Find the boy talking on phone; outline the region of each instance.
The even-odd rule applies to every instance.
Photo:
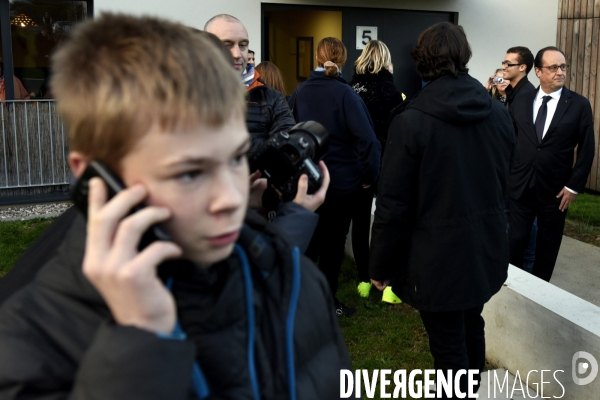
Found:
[[[11,297],[0,310],[0,399],[280,399],[339,399],[339,370],[351,368],[339,328],[324,276],[286,238],[259,216],[247,212],[249,185],[246,155],[250,143],[246,125],[243,87],[220,50],[201,33],[163,20],[106,14],[77,28],[54,56],[52,89],[69,134],[70,148],[69,161],[74,174],[80,178],[92,160],[102,163],[127,186],[110,199],[105,183],[99,178],[89,180],[87,219],[78,217],[60,246],[32,283]],[[140,249],[141,236],[155,225],[160,225],[172,240],[157,240]],[[145,206],[132,214],[131,209],[141,205]]]

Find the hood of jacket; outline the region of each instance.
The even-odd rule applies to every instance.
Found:
[[[458,125],[469,125],[485,119],[491,114],[493,107],[493,100],[481,83],[467,74],[461,74],[457,77],[447,75],[434,80],[421,89],[413,99],[405,105],[404,109],[416,109],[448,123]]]

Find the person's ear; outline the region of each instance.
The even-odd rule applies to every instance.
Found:
[[[527,66],[523,64],[522,64],[520,65],[519,66],[519,70],[522,71],[526,71]]]
[[[69,154],[68,159],[71,170],[78,179],[83,173],[87,167],[89,163],[89,159],[80,152],[76,151],[71,151]]]
[[[538,79],[540,76],[541,69],[537,67],[534,68],[536,76]]]

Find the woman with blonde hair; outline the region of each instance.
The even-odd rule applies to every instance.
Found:
[[[275,64],[268,61],[263,61],[255,67],[255,70],[259,72],[261,78],[265,84],[280,92],[286,97],[285,87],[281,73],[279,69]]]
[[[373,121],[375,134],[382,147],[382,154],[385,150],[385,147],[391,110],[400,104],[405,96],[399,91],[394,82],[392,61],[390,51],[383,41],[376,40],[370,40],[355,63],[355,72],[350,84],[354,90],[363,100]],[[362,190],[352,220],[352,246],[358,272],[359,283],[357,289],[360,297],[368,297],[372,285],[369,276],[369,246],[371,213],[373,200],[376,190],[376,184]],[[393,304],[402,302],[393,292],[391,287],[387,287],[383,294],[382,301]]]
[[[338,38],[328,37],[319,42],[316,53],[317,69],[311,72],[310,77],[295,90],[289,101],[290,106],[297,121],[315,120],[323,125],[329,133],[329,147],[323,159],[328,167],[331,177],[331,181],[325,201],[317,211],[320,217],[316,230],[306,254],[315,261],[319,258],[319,268],[324,272],[334,297],[336,312],[339,316],[353,314],[356,310],[344,305],[335,298],[338,285],[338,277],[344,256],[345,241],[354,209],[363,188],[369,187],[375,183],[379,174],[381,147],[375,135],[372,122],[364,102],[342,77],[341,70],[347,58],[346,47]]]
[[[486,88],[492,97],[493,98],[503,103],[506,103],[506,93],[505,91],[509,84],[510,84],[510,80],[503,78],[504,74],[502,69],[497,69],[494,75],[490,76],[487,83]],[[493,79],[497,77],[503,79],[502,83],[494,83]]]

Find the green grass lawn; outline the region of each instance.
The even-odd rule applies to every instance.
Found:
[[[565,227],[565,235],[573,238],[600,247],[600,194],[582,193],[577,196],[575,200],[570,206],[567,215],[567,219]]]
[[[419,369],[432,368],[433,360],[429,352],[428,338],[418,313],[414,308],[405,304],[391,305],[381,302],[382,293],[373,287],[368,299],[360,298],[357,292],[357,277],[355,263],[347,257],[342,268],[338,298],[346,305],[357,308],[357,313],[349,317],[340,317],[340,323],[346,343],[351,355],[354,369],[367,369],[371,371],[375,369]]]
[[[570,219],[581,221],[591,225],[600,227],[600,194],[583,193],[578,195],[569,208],[568,217]]]
[[[0,222],[0,278],[4,276],[10,269],[19,256],[29,245],[52,221],[52,219],[34,219],[32,220],[22,221]]]

